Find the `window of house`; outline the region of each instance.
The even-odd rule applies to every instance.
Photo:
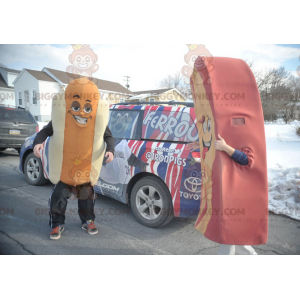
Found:
[[[149,102],[155,102],[155,98],[149,98]]]
[[[33,90],[32,92],[32,96],[33,104],[37,104],[36,90]]]
[[[27,101],[28,103],[29,101],[29,91],[27,90],[25,91],[24,91],[25,105]]]
[[[18,92],[19,105],[22,105],[22,92]]]

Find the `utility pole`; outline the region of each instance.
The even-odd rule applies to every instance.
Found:
[[[130,77],[128,76],[122,76],[125,77],[124,82],[125,80],[127,84],[125,85],[128,90],[129,88],[129,81]]]

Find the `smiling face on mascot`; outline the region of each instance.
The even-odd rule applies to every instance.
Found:
[[[86,78],[76,79],[69,83],[64,93],[57,94],[52,101],[52,116],[53,135],[50,140],[49,145],[49,179],[55,184],[61,181],[69,185],[81,185],[87,183],[95,184],[99,176],[105,151],[105,145],[103,137],[108,122],[109,112],[109,103],[105,100],[101,100],[97,86]]]
[[[260,96],[254,76],[249,67],[243,60],[230,58],[214,57],[214,69],[212,73],[204,67],[200,57],[196,60],[193,73],[190,78],[191,88],[197,120],[201,158],[201,170],[205,175],[202,181],[200,211],[195,225],[196,229],[203,233],[206,237],[221,244],[240,245],[256,245],[266,243],[268,234],[268,190],[266,156],[266,145],[264,127],[264,121]],[[225,152],[216,151],[214,143],[218,134],[233,148],[243,151],[248,157],[248,165],[242,166],[231,159]],[[214,79],[210,85],[205,79],[211,75]]]

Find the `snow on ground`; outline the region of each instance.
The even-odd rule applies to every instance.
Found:
[[[265,127],[267,150],[268,183],[269,185],[269,210],[277,214],[283,214],[295,219],[300,220],[300,138],[295,134],[296,128],[300,126],[300,122],[296,121],[286,124],[280,119],[275,123],[267,123],[266,121]]]

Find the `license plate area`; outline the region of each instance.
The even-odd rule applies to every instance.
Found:
[[[20,130],[9,130],[9,134],[16,135],[20,135]]]

